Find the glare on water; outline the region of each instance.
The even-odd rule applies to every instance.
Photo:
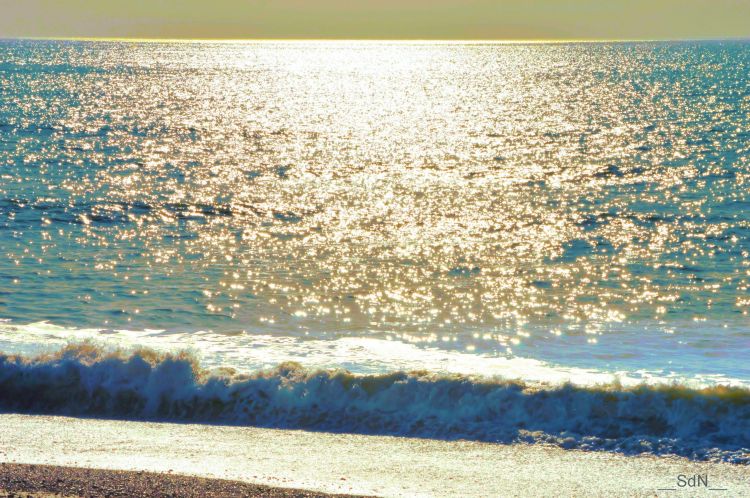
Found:
[[[20,322],[45,320],[74,326],[248,331],[301,336],[369,336],[503,355],[542,341],[553,349],[566,338],[581,337],[586,354],[603,354],[596,344],[611,332],[633,326],[660,339],[684,322],[747,325],[750,278],[749,144],[750,54],[746,44],[633,44],[557,45],[328,43],[150,44],[60,42],[4,42],[0,47],[0,173],[1,316]],[[735,332],[727,341],[747,349],[748,340]]]

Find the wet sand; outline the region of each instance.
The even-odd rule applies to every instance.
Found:
[[[604,452],[587,452],[540,445],[505,445],[471,442],[323,433],[243,427],[120,421],[42,416],[0,415],[0,462],[153,472],[164,474],[177,474],[250,483],[250,489],[277,488],[304,489],[324,494],[400,497],[603,497],[750,497],[750,466],[693,461],[675,457],[629,456]],[[708,485],[697,488],[679,488],[679,475],[689,476],[698,475],[707,476]]]
[[[291,498],[336,497],[345,498],[353,495],[328,495],[318,492],[278,488],[235,481],[159,473],[74,468],[55,466],[9,464],[0,462],[0,498],[9,496],[43,498],[54,496],[73,497],[100,497],[104,496],[114,498],[149,497],[224,498],[247,497]]]

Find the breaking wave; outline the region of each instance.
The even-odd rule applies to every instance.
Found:
[[[68,346],[56,353],[34,357],[0,354],[0,411],[246,425],[264,427],[498,442],[545,442],[568,448],[636,453],[675,454],[701,460],[717,460],[750,464],[750,390],[738,387],[716,386],[697,390],[677,385],[623,387],[617,383],[592,387],[540,384],[420,371],[358,376],[344,370],[309,370],[296,363],[284,363],[272,369],[246,374],[230,369],[205,370],[189,353],[167,354],[144,349],[129,352],[109,351],[89,343]]]

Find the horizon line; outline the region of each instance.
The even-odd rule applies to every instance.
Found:
[[[666,42],[713,42],[736,41],[750,41],[750,37],[684,38],[580,38],[517,38],[501,39],[479,38],[340,38],[333,37],[301,38],[286,37],[274,38],[197,38],[119,37],[74,36],[0,36],[0,40],[57,41],[99,41],[141,43],[222,43],[295,42],[319,42],[323,43],[338,42],[423,43],[446,44],[454,43],[475,44],[553,44],[576,43],[643,43]]]

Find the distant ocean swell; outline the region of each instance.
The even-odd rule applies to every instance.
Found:
[[[544,442],[567,448],[614,451],[626,453],[676,454],[699,460],[716,460],[750,464],[750,391],[740,388],[716,387],[697,390],[678,385],[625,388],[615,384],[592,387],[531,385],[518,382],[420,372],[362,376],[343,371],[308,370],[296,363],[287,363],[270,370],[242,375],[230,369],[204,370],[190,354],[164,354],[144,349],[130,353],[114,352],[86,343],[67,347],[57,353],[33,358],[0,354],[0,411],[107,417],[142,420],[161,420],[235,424],[268,427],[495,442]]]

